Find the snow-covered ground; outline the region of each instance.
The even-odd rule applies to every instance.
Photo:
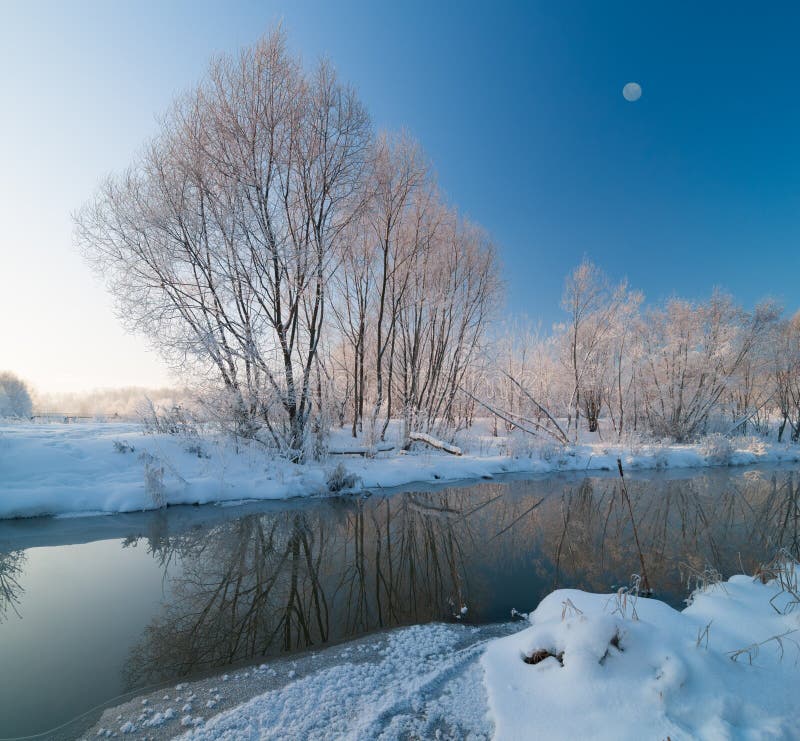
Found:
[[[689,606],[680,613],[658,600],[642,599],[624,604],[614,595],[589,594],[574,590],[559,590],[549,595],[530,617],[531,627],[513,636],[492,643],[482,658],[496,739],[542,738],[659,739],[800,739],[797,704],[800,688],[800,612],[794,612],[796,596],[742,574],[697,593]],[[537,664],[526,663],[522,657],[540,658]]]
[[[627,470],[688,468],[712,465],[747,465],[757,463],[780,463],[800,460],[800,446],[734,438],[731,442],[694,445],[636,444],[622,445],[590,440],[568,448],[547,444],[531,446],[527,441],[471,431],[458,440],[465,454],[456,456],[418,444],[420,450],[380,452],[374,459],[356,455],[331,455],[326,462],[299,466],[269,457],[262,448],[235,443],[210,435],[193,438],[162,434],[148,434],[136,423],[94,423],[66,424],[9,423],[0,425],[0,518],[77,513],[128,512],[154,508],[163,504],[187,504],[320,495],[329,492],[328,478],[339,463],[358,479],[358,489],[388,488],[413,484],[484,478],[503,473],[534,473],[615,470],[618,456]],[[354,443],[345,429],[333,433],[329,446],[332,452],[352,450]]]
[[[478,627],[432,624],[381,633],[314,653],[227,672],[198,682],[181,683],[136,698],[106,711],[84,738],[105,737],[169,739],[182,734],[188,739],[259,739],[398,738],[489,738],[492,728],[479,662],[488,641],[513,629],[509,625]]]
[[[371,738],[622,739],[800,739],[796,710],[800,683],[800,618],[797,565],[787,560],[778,580],[736,576],[696,591],[690,605],[680,613],[658,600],[611,594],[591,594],[575,590],[557,590],[544,599],[518,632],[504,636],[501,629],[436,624],[396,630],[300,658],[261,665],[157,692],[108,710],[86,737],[166,738],[181,734],[187,740]]]

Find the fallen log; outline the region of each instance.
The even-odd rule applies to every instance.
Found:
[[[380,452],[386,452],[394,450],[395,446],[391,444],[382,444],[376,446],[372,449],[366,448],[336,449],[327,451],[329,455],[356,455],[365,456]]]
[[[425,433],[417,432],[411,432],[408,436],[411,441],[422,442],[432,447],[457,456],[462,456],[462,450],[456,446],[437,439]]]

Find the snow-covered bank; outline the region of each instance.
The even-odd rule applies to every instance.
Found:
[[[266,664],[237,669],[195,682],[184,682],[143,695],[105,711],[83,738],[107,737],[165,739],[185,733],[188,739],[263,739],[394,738],[401,736],[416,738],[489,738],[492,729],[480,667],[481,653],[487,641],[515,630],[512,625],[475,626],[431,624],[374,634],[318,652],[270,661]]]
[[[372,489],[490,477],[501,473],[535,473],[614,470],[619,457],[627,470],[670,469],[722,465],[776,464],[800,460],[800,446],[734,439],[722,445],[617,445],[591,441],[565,449],[551,446],[517,450],[506,438],[475,437],[468,442],[461,457],[427,449],[407,453],[397,450],[381,452],[374,458],[352,455],[331,455],[327,462],[298,466],[269,458],[261,448],[210,436],[188,439],[179,436],[145,434],[140,425],[119,423],[53,424],[0,424],[0,518],[76,513],[128,512],[155,508],[161,504],[185,504],[239,501],[245,499],[280,499],[329,493],[329,475],[340,463],[358,482],[357,488]],[[332,436],[331,450],[347,450],[351,444],[345,432]]]
[[[561,589],[548,595],[530,617],[530,626],[506,636],[512,626],[475,627],[435,624],[395,630],[294,659],[280,660],[159,691],[107,711],[86,737],[170,738],[184,731],[186,740],[213,741],[220,739],[349,738],[666,739],[800,738],[795,709],[800,685],[800,617],[796,563],[785,561],[779,575],[783,582],[739,575],[696,591],[690,606],[680,612],[657,600]]]
[[[681,613],[656,600],[642,599],[624,604],[613,595],[589,594],[574,590],[558,590],[543,600],[531,617],[531,628],[493,643],[482,658],[496,739],[544,738],[663,739],[800,738],[796,707],[800,685],[800,612],[795,612],[797,577],[793,563],[789,567],[795,595],[781,590],[779,585],[740,575],[702,590]]]

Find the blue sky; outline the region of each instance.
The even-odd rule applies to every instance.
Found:
[[[800,246],[800,6],[744,3],[460,3],[298,2],[210,2],[0,3],[0,224],[0,367],[15,368],[41,386],[78,388],[162,380],[164,371],[140,341],[124,337],[110,313],[110,302],[72,249],[69,213],[88,197],[102,174],[126,166],[174,95],[201,77],[211,54],[237,50],[282,20],[292,47],[310,62],[325,54],[358,90],[379,128],[408,128],[423,144],[450,199],[495,236],[504,263],[509,308],[549,325],[560,318],[559,301],[564,275],[586,254],[616,278],[625,276],[653,302],[674,294],[701,298],[720,285],[748,306],[768,294],[797,310]],[[642,83],[643,97],[634,103],[625,102],[620,90],[630,79]],[[101,337],[106,353],[86,350],[86,336]]]

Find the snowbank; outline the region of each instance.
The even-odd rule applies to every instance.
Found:
[[[489,739],[491,728],[480,666],[481,652],[488,639],[509,633],[505,626],[474,627],[434,624],[380,633],[316,653],[280,659],[191,683],[180,683],[165,694],[163,689],[106,711],[85,737],[173,738],[181,732],[194,741],[210,739],[289,739],[456,738]]]
[[[464,729],[489,731],[484,719],[486,708],[474,681],[459,681],[467,667],[480,656],[480,644],[459,648],[458,633],[445,625],[415,626],[391,634],[379,661],[347,662],[294,682],[276,692],[262,695],[211,719],[183,737],[186,741],[235,740],[244,738],[265,739],[312,739],[351,738],[355,739],[394,738],[404,735],[419,738],[434,737],[436,726],[447,728],[449,737],[461,737]],[[454,687],[443,693],[441,687],[451,681]]]
[[[800,738],[796,704],[800,689],[800,644],[800,612],[792,612],[794,598],[773,582],[766,585],[747,576],[733,576],[728,582],[716,584],[695,595],[691,605],[680,613],[655,599],[640,599],[633,603],[621,604],[614,595],[589,594],[574,590],[559,590],[549,595],[530,617],[531,628],[491,643],[484,656],[485,681],[497,739],[545,738],[656,739]],[[734,660],[735,651],[749,648]],[[783,635],[781,642],[769,638]]]
[[[210,435],[188,440],[178,436],[145,434],[139,425],[112,423],[60,424],[0,424],[0,518],[75,513],[128,512],[155,508],[163,504],[185,504],[240,501],[246,499],[278,499],[328,493],[327,478],[339,463],[358,478],[363,489],[383,488],[491,477],[498,474],[614,470],[619,456],[627,470],[690,468],[711,465],[744,465],[758,463],[778,463],[800,460],[800,447],[750,442],[737,449],[735,441],[720,454],[718,447],[679,445],[639,445],[635,448],[591,442],[564,449],[545,445],[517,455],[507,453],[512,448],[504,438],[473,438],[461,457],[434,450],[380,452],[374,459],[355,455],[332,455],[328,462],[297,466],[269,458],[260,447],[233,443]],[[331,450],[352,448],[352,442],[344,431],[331,437]]]

